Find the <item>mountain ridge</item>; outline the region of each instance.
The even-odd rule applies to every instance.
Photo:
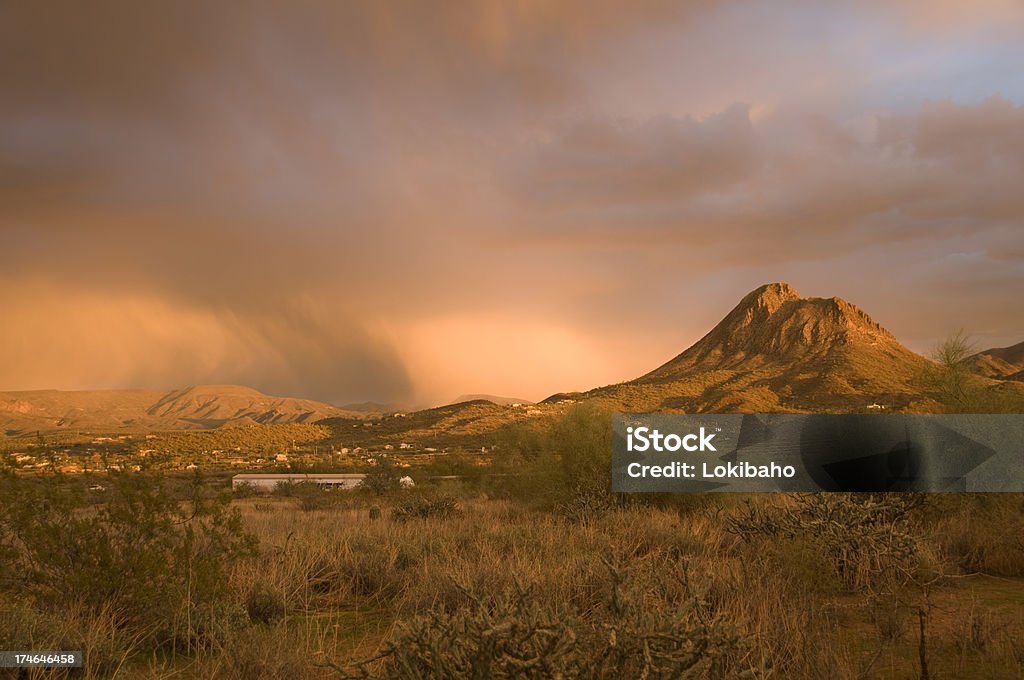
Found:
[[[487,401],[497,405],[505,406],[515,404],[533,404],[534,402],[530,400],[514,397],[510,397],[481,393],[477,394],[464,394],[457,397],[446,405],[477,401]]]
[[[1001,348],[991,348],[977,353],[968,359],[969,365],[974,372],[989,378],[1003,380],[1024,381],[1024,341],[1014,345]]]
[[[575,395],[580,399],[593,399],[622,410],[717,411],[725,412],[859,410],[870,406],[901,410],[922,396],[916,382],[931,362],[901,345],[895,336],[855,305],[840,298],[801,297],[790,284],[779,282],[760,286],[743,297],[737,305],[702,338],[674,358],[639,378]]]
[[[253,388],[235,385],[198,385],[170,391],[144,390],[45,390],[0,392],[0,431],[10,435],[67,430],[101,431],[120,430],[166,430],[211,429],[257,423],[312,422],[329,417],[361,417],[365,415],[313,400],[267,395]]]
[[[533,406],[521,400],[521,409],[497,403],[491,395],[462,395],[461,402],[425,410],[408,410],[408,416],[422,414],[423,426],[473,430],[475,422],[493,424],[541,415],[554,406],[584,399],[620,411],[749,412],[811,412],[912,409],[929,403],[922,378],[935,364],[902,345],[895,336],[855,305],[840,298],[802,297],[789,283],[768,283],[750,292],[703,337],[670,360],[638,378],[577,393],[558,393]],[[352,420],[383,416],[377,403],[347,408],[304,399],[270,396],[248,387],[233,385],[200,385],[167,392],[141,390],[0,392],[0,434],[75,429],[98,431],[129,428],[154,430],[205,429],[259,423],[312,422],[324,419]],[[1024,342],[1011,347],[987,350],[974,356],[982,368],[997,372],[999,380],[1022,379],[1024,367],[1006,361],[1024,353]]]

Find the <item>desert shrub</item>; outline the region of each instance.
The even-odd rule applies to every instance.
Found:
[[[812,554],[822,555],[844,588],[852,590],[878,585],[881,581],[904,580],[919,566],[919,533],[912,522],[912,511],[920,507],[924,497],[916,494],[864,494],[810,493],[793,495],[789,503],[747,503],[745,510],[727,517],[727,529],[747,539],[756,536],[766,536],[812,547]]]
[[[291,494],[296,500],[298,507],[305,512],[310,512],[338,507],[343,504],[344,498],[341,494],[345,493],[336,489],[324,488],[314,482],[303,482],[292,485]]]
[[[599,653],[592,661],[586,677],[634,677],[679,678],[734,677],[754,670],[749,666],[748,655],[751,639],[745,635],[725,608],[716,608],[709,598],[713,581],[692,578],[688,561],[672,566],[650,562],[646,571],[633,568],[646,578],[631,578],[631,572],[606,562],[611,577],[610,598],[605,621],[600,621],[597,637],[592,639],[590,654]],[[661,587],[670,595],[660,602],[650,598],[651,587]],[[601,634],[609,630],[607,639]]]
[[[224,641],[217,654],[200,655],[188,669],[187,677],[200,678],[215,678],[219,680],[279,680],[283,678],[290,680],[318,680],[325,677],[325,670],[317,665],[316,644],[281,624],[273,626],[253,626],[235,631],[231,638]],[[181,669],[172,667],[146,677],[175,677],[181,675]]]
[[[989,611],[978,606],[978,602],[974,602],[964,611],[958,612],[953,624],[953,644],[962,655],[982,653],[991,645],[996,633],[992,616]]]
[[[210,495],[197,476],[191,501],[181,505],[161,478],[144,475],[111,475],[103,504],[95,505],[63,484],[27,484],[10,476],[0,479],[0,557],[0,586],[16,596],[27,598],[44,611],[73,601],[92,612],[110,611],[119,627],[153,644],[194,644],[237,619],[237,609],[230,603],[227,573],[234,559],[253,552],[254,540],[243,531],[238,513],[229,510],[229,497]]]
[[[734,677],[742,668],[747,642],[734,626],[712,614],[696,590],[691,589],[687,573],[682,572],[687,598],[667,608],[650,607],[647,581],[630,584],[627,572],[605,563],[611,574],[608,602],[600,618],[590,618],[517,583],[513,589],[483,595],[461,586],[468,604],[453,610],[441,607],[399,625],[397,633],[375,660],[340,669],[347,677],[426,678],[619,678],[624,677],[681,678]]]
[[[395,506],[392,510],[392,518],[397,521],[407,521],[417,519],[427,519],[431,518],[446,519],[458,512],[458,501],[452,496],[444,494],[436,497],[419,496],[405,500]]]
[[[814,678],[838,678],[847,676],[848,661],[843,646],[835,637],[838,627],[836,619],[827,606],[828,598],[821,595],[820,572],[829,578],[828,565],[816,572],[801,567],[802,560],[809,560],[808,565],[821,563],[817,557],[806,552],[796,557],[784,546],[776,545],[774,540],[765,538],[745,545],[735,561],[711,561],[717,573],[710,583],[705,597],[716,613],[736,622],[747,638],[753,641],[748,665],[763,672],[759,677]]]
[[[386,457],[379,457],[376,465],[368,472],[360,483],[359,487],[376,496],[383,496],[401,489],[400,476],[392,463]]]
[[[489,602],[468,593],[473,602],[473,606],[451,613],[439,609],[401,625],[394,641],[387,645],[382,655],[386,661],[379,677],[410,678],[526,678],[578,677],[584,662],[575,634],[564,617],[526,591],[521,591],[513,596],[503,595]]]
[[[258,495],[259,491],[255,485],[246,483],[233,486],[232,491],[233,497],[239,499],[251,498]]]
[[[529,423],[506,429],[501,449],[509,452],[502,462],[512,475],[491,483],[496,487],[490,490],[495,495],[510,496],[548,510],[553,510],[574,520],[595,518],[618,505],[621,501],[611,490],[611,413],[589,404],[577,404],[561,415],[540,425]]]
[[[609,493],[599,493],[592,489],[578,488],[572,491],[569,496],[557,504],[556,509],[559,514],[574,523],[589,523],[606,515],[618,506],[616,499]]]
[[[0,599],[0,649],[67,650],[83,650],[84,658],[83,669],[50,669],[41,672],[48,678],[82,677],[91,678],[111,677],[139,649],[140,641],[131,632],[119,627],[116,612],[106,607],[95,610],[71,602],[59,609],[49,608],[44,610],[32,603],[24,601]]]
[[[561,474],[561,487],[571,496],[611,496],[611,414],[586,404],[573,407],[553,424],[547,444],[550,450],[557,455]]]
[[[965,573],[983,573],[1004,577],[1024,577],[1024,494],[965,494],[948,496],[938,500],[934,529],[930,532],[941,553]]]
[[[370,537],[355,537],[337,553],[337,567],[340,581],[344,584],[349,593],[358,597],[392,599],[403,591],[408,582],[408,569],[416,562],[394,542],[382,542]]]
[[[264,624],[273,623],[283,618],[285,614],[285,601],[281,593],[265,583],[257,583],[250,589],[245,602],[246,611],[250,621]]]

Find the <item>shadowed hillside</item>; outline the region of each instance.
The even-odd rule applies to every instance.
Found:
[[[1010,347],[989,349],[978,353],[970,358],[971,368],[977,373],[986,377],[1002,380],[1011,380],[1024,381],[1024,341]]]

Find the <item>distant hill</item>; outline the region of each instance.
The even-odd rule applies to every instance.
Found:
[[[220,428],[256,423],[312,422],[323,418],[343,416],[359,418],[363,415],[311,400],[268,396],[252,388],[230,385],[205,385],[169,392],[137,390],[60,391],[54,390],[10,392],[0,392],[0,431],[12,435],[43,431],[110,431],[124,429],[143,431]]]
[[[546,401],[569,398],[599,401],[620,409],[637,411],[674,410],[693,412],[837,411],[859,410],[876,403],[891,409],[905,407],[922,396],[915,382],[930,362],[901,345],[894,336],[854,305],[839,298],[803,298],[786,282],[763,285],[745,296],[733,310],[703,338],[670,361],[638,379],[577,394],[559,395]]]
[[[448,447],[474,448],[489,440],[490,436],[500,427],[516,420],[528,419],[534,415],[525,408],[498,405],[488,400],[481,399],[462,402],[370,420],[358,421],[348,418],[332,418],[318,423],[331,427],[335,434],[333,443],[346,447],[369,446],[380,444],[398,445],[404,442],[414,443],[420,448],[427,447],[441,449]]]
[[[486,401],[502,406],[514,404],[533,404],[534,402],[524,399],[511,397],[507,397],[485,394],[469,394],[465,395],[461,395],[449,403],[454,404],[475,401]]]
[[[105,431],[137,426],[142,430],[151,419],[147,415],[148,408],[164,396],[164,392],[134,390],[73,391],[41,390],[28,391],[0,392],[0,430],[10,435],[39,431],[66,430],[90,430]]]
[[[978,373],[992,379],[1024,381],[1024,342],[1009,347],[988,349],[978,353],[970,358],[971,368]]]
[[[338,407],[345,411],[370,415],[378,415],[417,410],[407,404],[393,403],[381,403],[370,401],[356,403],[344,404]]]

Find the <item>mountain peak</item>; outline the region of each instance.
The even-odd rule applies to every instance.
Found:
[[[788,301],[801,299],[800,295],[790,284],[783,282],[776,282],[763,285],[747,294],[740,302],[737,307],[758,310],[765,310],[770,314],[778,310],[784,303]]]
[[[893,409],[904,408],[922,393],[915,381],[929,362],[912,352],[857,306],[840,298],[801,297],[790,284],[778,282],[763,285],[750,292],[703,338],[662,366],[632,381],[601,387],[581,397],[599,398],[618,409],[634,411],[739,412],[754,413],[862,409],[873,403]]]
[[[725,318],[698,342],[666,364],[643,378],[650,380],[670,379],[681,371],[756,368],[767,363],[821,360],[862,347],[899,353],[910,352],[901,347],[896,339],[858,307],[840,298],[802,298],[793,287],[786,283],[779,282],[763,285],[747,294]]]

